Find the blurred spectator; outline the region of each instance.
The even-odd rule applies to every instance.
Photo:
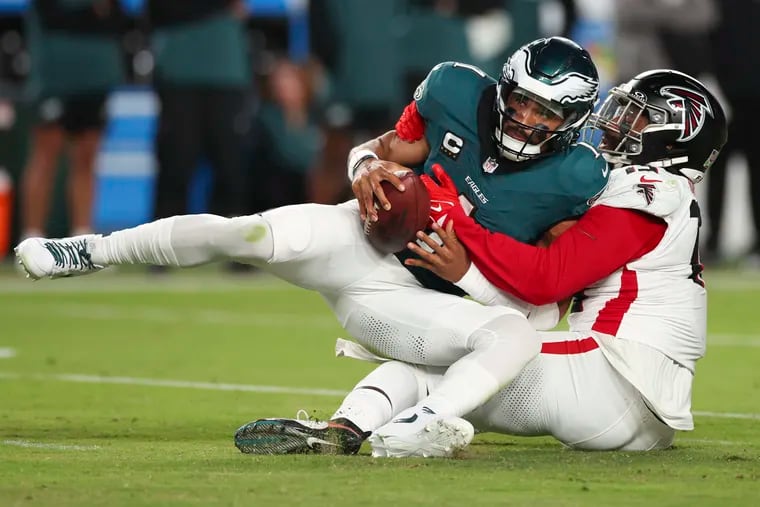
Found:
[[[716,10],[713,0],[617,0],[616,11],[617,37],[615,50],[617,59],[618,77],[615,81],[626,81],[646,69],[665,68],[673,67],[666,43],[666,37],[676,37],[687,38],[698,43],[705,39],[717,21]],[[683,50],[697,54],[695,47],[684,47]]]
[[[44,236],[58,160],[66,142],[70,140],[68,188],[69,220],[73,235],[90,232],[94,182],[93,173],[105,119],[105,102],[107,93],[123,80],[124,70],[117,35],[124,26],[126,19],[117,0],[34,0],[29,7],[26,17],[26,30],[31,60],[27,91],[33,104],[32,137],[29,157],[23,173],[21,190],[22,236]]]
[[[156,141],[156,154],[159,167],[154,214],[157,219],[188,212],[188,188],[203,155],[207,157],[213,168],[213,186],[209,211],[224,216],[242,215],[247,212],[247,177],[243,157],[244,140],[249,130],[250,114],[246,105],[251,83],[244,19],[247,14],[242,0],[148,0],[148,17],[152,31],[152,45],[156,61],[154,82],[160,103],[159,125]]]
[[[456,61],[472,64],[476,64],[471,50],[466,27],[466,17],[482,14],[486,11],[499,8],[503,15],[504,2],[500,0],[474,0],[470,2],[461,2],[457,0],[408,0],[409,6],[399,26],[399,48],[403,50],[400,54],[403,79],[404,83],[403,96],[409,98],[433,66],[443,61]],[[484,22],[481,27],[482,36],[474,40],[476,45],[482,40],[481,46],[488,47],[495,37],[487,36],[495,32]],[[501,39],[497,30],[495,38]]]
[[[754,135],[755,129],[754,122],[760,109],[760,70],[754,62],[754,56],[760,53],[760,39],[756,20],[760,18],[760,1],[756,0],[718,0],[720,21],[715,32],[716,75],[730,110],[728,142],[716,163],[709,172],[708,189],[708,208],[710,227],[705,250],[706,260],[719,259],[719,244],[725,188],[726,163],[731,154],[741,153],[745,155],[748,167],[749,189],[755,241],[748,254],[747,265],[760,268],[760,179],[760,145]]]
[[[722,22],[719,10],[732,10],[737,17],[744,19],[737,3],[758,4],[750,0],[744,2],[704,0],[618,0],[618,34],[617,55],[620,78],[625,79],[644,69],[663,67],[673,68],[698,77],[721,99],[729,117],[729,140],[722,153],[708,173],[708,184],[707,215],[709,219],[709,233],[702,252],[702,259],[707,265],[720,261],[718,247],[725,186],[725,170],[730,150],[734,149],[734,133],[730,119],[733,104],[726,104],[724,87],[736,88],[735,79],[742,83],[748,82],[744,77],[738,77],[737,69],[726,69],[725,54],[726,48],[720,49],[721,44],[715,46],[710,36],[713,32],[734,51],[744,52],[748,46],[726,41],[732,32],[740,30],[736,25],[725,25],[725,17]],[[729,61],[739,62],[735,54],[727,53]]]
[[[307,202],[311,200],[308,183],[311,171],[319,155],[322,141],[320,130],[311,110],[313,93],[309,69],[285,59],[280,59],[274,65],[263,92],[263,101],[256,115],[251,135],[252,148],[248,162],[252,176],[253,211],[260,211],[285,205]]]
[[[549,36],[560,35],[567,38],[572,38],[574,29],[579,17],[578,7],[575,0],[542,0],[539,5],[539,26],[541,31],[540,36]]]
[[[309,27],[311,44],[315,58],[324,66],[324,84],[321,122],[325,138],[322,156],[316,165],[312,183],[311,194],[315,202],[333,203],[350,198],[350,189],[345,173],[346,155],[358,140],[373,137],[393,122],[403,102],[402,95],[401,52],[397,43],[400,17],[408,0],[311,0],[310,5],[310,18]]]

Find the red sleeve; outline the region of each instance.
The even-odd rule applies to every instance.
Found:
[[[412,101],[409,105],[407,105],[395,126],[396,133],[401,140],[408,142],[412,142],[420,140],[424,136],[425,126],[424,120],[417,109],[416,102]]]
[[[506,235],[489,231],[464,214],[459,206],[452,209],[451,216],[457,236],[467,248],[471,259],[489,281],[498,287],[532,304],[540,305],[558,301],[571,296],[612,273],[630,261],[640,257],[657,246],[664,234],[667,226],[662,219],[633,210],[600,206],[591,208],[577,223],[565,232],[546,249],[522,243]]]

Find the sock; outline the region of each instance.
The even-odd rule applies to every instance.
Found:
[[[449,368],[438,386],[425,398],[416,404],[416,408],[427,407],[438,414],[462,416],[472,411],[498,392],[501,386],[497,378],[475,358],[470,357],[471,354],[459,360]]]
[[[346,418],[364,432],[373,431],[389,421],[401,411],[412,406],[422,397],[426,394],[426,388],[422,373],[415,366],[395,361],[390,361],[381,365],[358,383],[354,389],[349,393],[331,419]]]
[[[351,422],[363,432],[372,431],[386,422],[392,417],[392,407],[388,398],[381,392],[363,387],[355,387],[346,397],[341,405],[330,420],[345,419]]]
[[[215,261],[232,259],[253,264],[266,261],[272,257],[274,245],[269,227],[260,215],[226,218],[213,215],[204,214],[176,216],[159,220],[132,228],[115,232],[109,235],[95,238],[90,245],[93,263],[100,265],[135,264],[164,265],[187,267]]]

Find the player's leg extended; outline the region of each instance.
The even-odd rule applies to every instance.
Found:
[[[593,340],[584,334],[568,332],[540,332],[543,343],[542,353],[527,365],[509,385],[501,390],[485,404],[466,416],[479,430],[526,436],[551,435],[569,447],[587,450],[645,450],[668,447],[672,441],[674,431],[658,420],[647,407],[637,390],[613,369]]]
[[[266,259],[272,255],[273,245],[269,228],[260,216],[248,216],[231,219],[206,214],[169,217],[128,229],[117,231],[105,236],[90,234],[59,239],[29,238],[20,243],[15,249],[17,257],[31,278],[58,277],[88,274],[112,265],[137,264],[150,265],[193,266],[238,255],[254,258]]]
[[[53,240],[41,238],[32,238],[21,243],[15,252],[32,278],[68,276],[93,272],[110,265],[129,264],[164,265],[185,267],[223,260],[234,260],[258,265],[288,281],[307,288],[333,290],[363,276],[366,269],[373,269],[380,256],[365,240],[355,207],[350,205],[332,206],[306,204],[273,209],[261,214],[231,218],[208,215],[188,215],[171,217],[106,235],[90,235]]]

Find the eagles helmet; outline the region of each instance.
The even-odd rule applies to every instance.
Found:
[[[727,139],[727,124],[725,114],[718,100],[699,81],[688,75],[674,70],[659,69],[641,73],[629,81],[612,89],[597,113],[592,114],[587,125],[592,133],[601,131],[598,141],[598,148],[608,161],[616,165],[630,165],[635,164],[661,167],[672,173],[683,175],[695,183],[702,180],[705,173],[714,162]]]
[[[495,110],[496,123],[494,138],[501,155],[510,160],[519,161],[531,159],[565,147],[577,139],[580,129],[598,101],[599,85],[598,72],[587,51],[569,39],[558,37],[537,39],[518,49],[505,63],[498,83]],[[507,104],[512,93],[522,95],[537,102],[542,106],[562,118],[561,124],[553,130],[541,124],[527,125],[513,117],[515,113]],[[528,133],[527,138],[522,140],[509,135],[509,131],[517,128]]]

